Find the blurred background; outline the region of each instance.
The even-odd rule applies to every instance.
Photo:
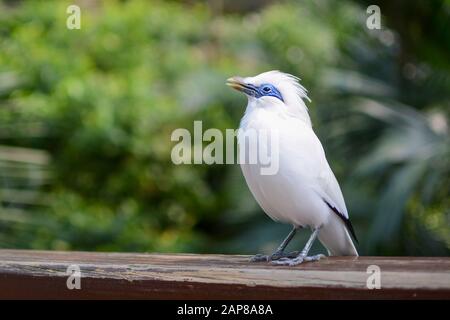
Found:
[[[178,127],[192,129],[194,120],[203,120],[203,128],[237,128],[246,103],[245,97],[225,87],[225,79],[233,75],[251,76],[267,70],[277,69],[300,76],[312,100],[308,105],[315,129],[324,146],[329,161],[341,185],[359,241],[358,249],[362,255],[450,255],[450,148],[449,128],[450,98],[450,1],[383,1],[269,1],[212,0],[208,1],[0,1],[0,248],[107,251],[226,253],[249,254],[272,251],[290,230],[290,226],[273,222],[263,214],[248,190],[238,165],[174,165],[171,161],[171,132]],[[81,30],[66,29],[67,7],[72,3],[81,7]],[[382,16],[380,30],[368,30],[366,8],[371,4],[379,4]],[[290,244],[293,249],[300,249],[309,232],[304,232]]]

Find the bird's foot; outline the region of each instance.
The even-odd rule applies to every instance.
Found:
[[[279,260],[271,261],[272,264],[276,265],[293,266],[298,265],[304,262],[317,261],[321,260],[320,259],[325,257],[325,255],[321,254],[316,255],[312,256],[305,256],[301,254],[299,254],[299,255],[293,258],[288,258],[288,257],[277,259]]]
[[[252,257],[250,261],[253,262],[264,262],[275,261],[281,259],[290,258],[294,258],[298,256],[299,252],[298,251],[294,251],[289,253],[276,252],[271,255],[256,254],[256,255]]]

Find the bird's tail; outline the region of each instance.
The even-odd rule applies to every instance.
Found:
[[[358,253],[355,247],[351,237],[345,225],[342,220],[335,215],[331,215],[330,220],[326,224],[322,226],[319,232],[318,237],[321,242],[327,249],[330,256],[358,256]]]

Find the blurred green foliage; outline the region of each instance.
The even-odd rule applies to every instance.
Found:
[[[151,1],[81,1],[81,30],[66,29],[67,7],[72,1],[42,1],[0,2],[0,239],[0,248],[15,248],[124,251],[169,251],[250,253],[271,250],[290,228],[273,222],[263,214],[250,195],[237,165],[173,165],[170,158],[172,131],[177,128],[192,128],[194,120],[202,120],[204,128],[236,128],[244,110],[245,99],[224,86],[225,79],[232,75],[253,75],[273,68],[300,76],[312,99],[310,110],[315,127],[342,188],[361,243],[359,247],[362,254],[425,255],[448,255],[450,248],[450,150],[449,129],[450,73],[448,61],[449,5],[441,1],[429,1],[427,14],[435,15],[432,25],[427,25],[433,36],[420,38],[413,22],[420,26],[428,15],[404,15],[411,28],[389,29],[399,25],[396,8],[383,11],[383,29],[367,30],[365,5],[349,1],[322,1],[271,3],[251,12],[228,10],[224,2],[194,3]],[[423,6],[421,1],[404,3],[412,11]],[[423,39],[423,48],[417,39]]]

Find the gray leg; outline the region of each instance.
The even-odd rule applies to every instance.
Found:
[[[292,257],[292,258],[298,255],[298,252],[288,253],[290,254],[285,254],[284,251],[287,246],[292,239],[295,235],[298,228],[294,226],[290,233],[288,235],[273,254],[269,256],[260,254],[255,255],[251,260],[253,262],[267,261],[271,261],[279,259],[283,257]]]
[[[277,261],[272,261],[273,264],[280,265],[284,265],[293,266],[299,264],[300,264],[305,261],[316,261],[321,260],[319,259],[325,256],[321,254],[313,256],[308,256],[308,254],[318,234],[319,230],[318,228],[314,230],[306,244],[304,248],[298,256],[294,258],[281,258]]]

